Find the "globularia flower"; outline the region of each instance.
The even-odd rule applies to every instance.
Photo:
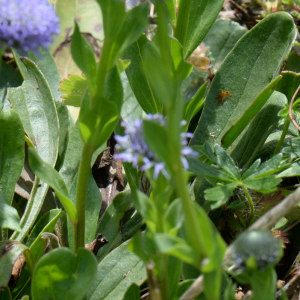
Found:
[[[167,178],[170,177],[166,169],[165,163],[160,161],[156,156],[150,149],[147,144],[144,137],[143,130],[143,120],[138,118],[133,122],[129,122],[127,123],[123,121],[121,124],[125,129],[125,136],[116,135],[115,138],[118,144],[118,148],[124,151],[119,154],[115,154],[115,158],[124,162],[128,162],[132,163],[133,167],[139,167],[140,171],[144,171],[153,167],[154,167],[154,178],[157,179],[160,172]],[[194,151],[189,147],[187,146],[188,142],[187,139],[192,137],[192,133],[181,133],[181,144],[182,146],[181,155],[182,153],[181,160],[185,169],[188,169],[189,165],[185,157],[183,156],[199,156],[198,152]],[[149,113],[145,119],[155,122],[159,122],[161,126],[165,126],[166,122],[163,115],[157,114],[153,115]]]
[[[8,45],[20,50],[26,51],[26,52],[30,50],[37,51],[39,46],[46,47],[52,42],[52,34],[59,34],[59,20],[55,13],[54,8],[49,4],[47,0],[0,0],[0,41],[8,44]]]

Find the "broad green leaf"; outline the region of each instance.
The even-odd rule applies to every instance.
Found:
[[[88,87],[88,82],[83,73],[82,76],[69,74],[68,77],[60,82],[60,86],[59,90],[63,95],[60,97],[65,100],[62,101],[67,105],[78,107],[80,107],[82,99]]]
[[[24,57],[22,60],[27,69],[27,74],[21,87],[9,89],[8,96],[9,100],[12,104],[13,108],[17,111],[23,124],[25,130],[29,137],[36,147],[39,154],[43,160],[53,166],[56,161],[58,150],[58,119],[54,100],[47,82],[35,63]]]
[[[144,66],[145,54],[146,48],[149,54],[150,52],[154,57],[158,57],[158,53],[154,43],[148,40],[145,35],[143,35],[126,50],[123,56],[124,59],[130,59],[131,63],[129,67],[125,71],[129,81],[131,87],[137,100],[142,108],[146,113],[151,113],[153,114],[162,112],[162,104],[158,97],[157,98],[152,88],[144,71]]]
[[[5,287],[8,283],[11,276],[12,269],[15,262],[20,255],[25,251],[29,251],[27,247],[24,245],[18,242],[14,241],[1,241],[0,244],[0,287]]]
[[[133,204],[130,191],[125,191],[117,194],[107,209],[102,217],[97,229],[97,232],[101,232],[105,238],[109,241],[109,243],[100,248],[98,252],[97,256],[100,260],[102,258],[111,250],[123,240],[121,229],[121,225],[122,221],[125,217],[126,212],[133,208]]]
[[[286,95],[287,99],[289,104],[291,100],[298,87],[300,84],[300,74],[290,71],[284,71],[280,74],[282,75],[282,79],[276,87],[276,90]],[[299,93],[298,93],[295,99],[296,99],[299,97]]]
[[[247,31],[247,29],[238,23],[233,21],[229,19],[217,19],[205,37],[203,41],[204,45],[209,47],[209,53],[211,53],[209,57],[213,66],[213,70],[218,70],[227,55],[232,49],[238,41]]]
[[[3,193],[0,189],[0,228],[7,228],[18,231],[21,231],[21,228],[19,224],[19,216],[17,210],[13,207],[7,204],[7,202],[4,197]]]
[[[221,170],[219,170],[200,161],[192,157],[189,157],[188,160],[189,164],[189,168],[188,171],[196,175],[200,175],[206,177],[213,178],[226,181],[233,181],[233,180],[232,176],[228,175],[228,174]]]
[[[12,298],[10,290],[8,286],[4,287],[3,286],[1,290],[0,291],[0,298],[3,299],[8,300],[12,300]],[[1,72],[1,67],[0,70]],[[29,298],[27,299],[29,300]],[[24,300],[26,300],[25,298]]]
[[[70,199],[69,193],[66,185],[64,181],[58,172],[48,164],[41,159],[37,153],[33,148],[29,148],[28,153],[29,151],[29,157],[30,165],[33,171],[36,175],[38,177],[44,182],[45,182],[51,186],[57,195],[61,202],[68,215],[73,223],[77,223],[77,214],[76,209],[73,203]]]
[[[139,286],[134,283],[133,282],[125,294],[123,300],[140,300],[140,290]]]
[[[127,122],[130,120],[138,118],[143,118],[143,114],[144,114],[143,110],[139,104],[132,90],[125,72],[124,72],[122,73],[121,74],[121,78],[123,86],[124,94],[124,102],[122,107],[121,116],[124,121]]]
[[[270,134],[278,125],[280,118],[277,113],[284,107],[286,103],[286,99],[285,95],[275,91],[262,109],[252,121],[249,126],[235,142],[233,145],[233,150],[231,154],[232,157],[237,163],[240,169],[246,169],[252,162],[257,156],[259,152],[266,140]]]
[[[299,68],[300,62],[300,57],[296,51],[292,51],[289,55],[287,59],[286,64],[285,70],[293,71],[294,72],[299,73],[300,71],[300,66]]]
[[[71,48],[72,56],[74,60],[77,65],[84,73],[88,79],[91,90],[94,92],[96,88],[96,76],[97,68],[95,56],[94,51],[92,47],[89,43],[80,33],[77,23],[75,23],[75,28],[72,40]]]
[[[273,175],[270,176],[261,178],[256,179],[256,178],[247,179],[243,181],[243,184],[249,189],[250,189],[263,193],[269,193],[273,192],[281,181],[281,179],[277,178]]]
[[[49,85],[51,92],[55,100],[59,100],[60,94],[58,90],[59,86],[60,78],[56,64],[53,57],[49,51],[49,50],[42,47],[41,47],[37,50],[39,51],[38,55],[33,52],[29,52],[28,58],[35,63],[40,70],[44,76],[46,80]]]
[[[213,1],[205,0],[188,0],[184,1],[180,1],[178,9],[177,21],[175,29],[175,36],[179,41],[183,47],[183,55],[186,60],[196,48],[203,40],[206,35],[216,19],[222,7],[224,0],[217,0]]]
[[[9,103],[7,100],[6,95],[7,97],[8,88],[13,87],[17,87],[21,85],[22,83],[22,78],[19,73],[18,73],[10,66],[3,61],[1,59],[0,69],[1,67],[0,80],[0,111],[1,111],[5,103],[5,108],[9,110]]]
[[[268,160],[258,167],[255,171],[249,170],[244,173],[242,177],[243,179],[258,178],[266,177],[275,173],[276,173],[281,170],[281,169],[287,167],[285,166],[279,166],[281,162],[282,158],[282,154],[279,153]]]
[[[12,202],[15,186],[15,185],[19,178],[24,164],[25,152],[24,143],[25,139],[24,134],[24,129],[21,121],[16,111],[12,110],[5,111],[0,111],[0,180],[0,186],[6,203],[10,205]]]
[[[201,258],[193,248],[183,239],[175,236],[162,233],[157,233],[154,237],[157,245],[160,251],[161,252],[166,254],[171,255],[187,263],[192,265],[198,269],[201,263]]]
[[[291,177],[300,176],[300,165],[299,161],[292,163],[291,167],[278,174],[276,177],[278,178],[282,178]]]
[[[203,106],[205,101],[205,95],[208,82],[203,83],[196,93],[189,101],[186,105],[185,110],[185,116],[184,118],[187,122],[187,126],[195,115],[198,113]]]
[[[86,296],[87,300],[123,300],[124,295],[131,284],[134,283],[140,286],[146,279],[146,270],[144,264],[139,257],[134,254],[127,249],[128,242],[125,242],[108,254],[98,265],[96,279]]]
[[[212,203],[211,208],[214,209],[220,207],[226,203],[230,198],[231,197],[234,190],[239,184],[239,182],[235,182],[230,184],[219,186],[205,190],[205,199],[207,200],[217,202],[213,204]]]
[[[225,134],[222,138],[221,142],[223,146],[223,147],[228,148],[233,142],[247,126],[251,121],[258,113],[262,108],[268,100],[274,91],[275,86],[279,83],[282,77],[280,76],[279,76],[270,83],[256,98],[253,102],[235,124],[234,123],[231,127]]]
[[[89,290],[95,278],[97,270],[96,268],[97,264],[95,257],[91,251],[80,248],[77,254],[75,254],[67,248],[59,248],[51,251],[41,258],[36,265],[33,276],[31,290],[33,300],[38,300],[51,299],[56,300],[60,299],[71,300],[81,300]]]
[[[261,21],[242,37],[225,59],[213,80],[200,121],[190,145],[200,145],[207,141],[211,144],[220,142],[223,136],[228,130],[244,113],[259,94],[277,75],[283,59],[287,56],[295,38],[295,28],[294,23],[290,15],[284,12],[278,12],[270,15]],[[220,91],[224,92],[228,91],[232,96],[223,103],[218,103],[217,98],[220,94]],[[247,59],[245,59],[245,53],[249,53]]]
[[[34,143],[41,158],[47,163],[54,167],[56,162],[58,151],[58,143],[59,129],[57,113],[53,97],[48,84],[43,75],[34,63],[27,58],[23,58],[22,61],[28,70],[24,81],[21,87],[10,89],[8,95],[9,100],[12,104],[13,108],[17,111],[23,124],[25,130],[30,140]],[[39,213],[49,186],[45,183],[40,183],[36,180],[24,213],[20,223],[22,230],[20,233],[14,233],[10,239],[22,241],[34,223]]]
[[[287,146],[283,148],[282,152],[284,153],[282,154],[286,154],[290,156],[291,156],[292,159],[299,157],[300,157],[300,138],[292,138],[287,141]]]
[[[238,180],[240,177],[240,172],[234,161],[231,156],[227,154],[225,150],[220,146],[216,144],[215,147],[215,151],[218,165],[221,168],[233,178]]]

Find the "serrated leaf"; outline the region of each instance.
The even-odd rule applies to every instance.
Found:
[[[60,82],[60,86],[59,90],[63,95],[60,97],[65,100],[63,100],[64,104],[77,107],[80,107],[82,99],[88,87],[88,82],[83,73],[82,76],[77,75],[73,75],[71,74],[65,79]]]
[[[270,176],[261,178],[256,179],[256,178],[247,179],[243,181],[244,186],[250,189],[263,193],[270,193],[274,191],[279,183],[281,182],[281,179],[277,178],[273,175]]]

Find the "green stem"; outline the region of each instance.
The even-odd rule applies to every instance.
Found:
[[[77,216],[78,220],[74,227],[74,242],[75,254],[79,248],[85,246],[85,223],[86,201],[87,188],[88,182],[88,178],[90,170],[90,164],[93,152],[95,148],[87,144],[84,144],[80,163],[77,183],[76,198],[76,206]]]
[[[241,185],[242,188],[245,195],[247,199],[250,210],[249,219],[249,223],[253,219],[255,211],[254,206],[254,204],[250,194],[247,189],[244,185]]]
[[[274,156],[279,153],[281,149],[284,142],[284,140],[288,131],[288,130],[290,123],[290,119],[286,119],[284,125],[282,133],[279,141],[274,151],[273,156]]]
[[[93,106],[95,100],[96,102],[103,93],[103,92],[105,80],[106,75],[110,68],[110,62],[109,64],[110,54],[110,46],[108,42],[104,40],[104,44],[102,50],[99,64],[97,72],[97,89],[94,97],[92,97],[92,106]]]

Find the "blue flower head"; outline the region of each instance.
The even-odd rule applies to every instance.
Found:
[[[170,177],[166,169],[164,162],[159,161],[155,154],[150,149],[145,140],[143,132],[143,120],[139,119],[134,120],[136,121],[125,123],[123,120],[122,125],[125,129],[125,136],[116,135],[115,138],[118,144],[118,148],[123,151],[119,154],[115,154],[115,158],[124,162],[132,163],[133,167],[139,167],[140,171],[144,171],[153,167],[154,167],[154,178],[157,179],[160,172],[167,178],[169,179]],[[198,152],[193,151],[188,145],[187,139],[192,137],[192,133],[181,133],[181,143],[182,147],[181,152],[181,160],[185,169],[188,169],[189,166],[185,156],[199,156]],[[155,122],[159,122],[163,126],[167,125],[163,115],[157,114],[154,115],[148,114],[146,119]]]
[[[52,34],[59,34],[59,20],[55,13],[54,8],[49,4],[47,0],[0,0],[0,42],[6,43],[7,45],[26,52],[32,50],[36,52],[39,46],[46,48],[53,41]]]

